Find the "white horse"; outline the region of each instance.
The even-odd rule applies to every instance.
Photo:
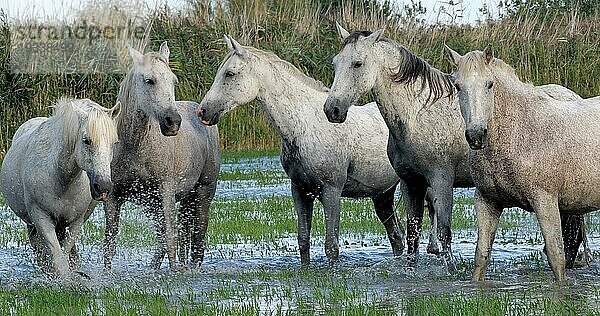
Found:
[[[37,262],[44,272],[59,275],[65,275],[69,269],[67,254],[71,254],[71,262],[74,267],[79,263],[75,242],[84,222],[91,214],[96,204],[95,200],[105,200],[112,188],[110,164],[112,159],[113,146],[117,141],[116,127],[111,117],[118,114],[118,107],[110,111],[87,99],[61,99],[55,104],[53,117],[45,118],[35,118],[29,120],[19,127],[13,138],[13,142],[4,159],[1,174],[3,195],[11,209],[26,223],[28,235]]]
[[[298,218],[298,240],[302,266],[310,263],[310,235],[314,199],[318,198],[323,204],[326,221],[325,252],[331,265],[337,261],[339,253],[338,233],[340,218],[340,197],[370,197],[374,204],[377,215],[385,227],[395,256],[400,255],[404,247],[404,236],[393,207],[394,192],[399,180],[386,155],[387,129],[376,107],[372,104],[356,108],[349,114],[347,123],[334,126],[328,122],[321,109],[329,91],[323,84],[305,75],[291,64],[281,59],[274,54],[240,44],[226,35],[225,39],[230,50],[218,70],[212,85],[201,102],[200,115],[204,124],[216,124],[223,113],[257,99],[282,140],[281,162],[292,183],[291,189]]]
[[[152,263],[152,268],[159,268],[166,253],[170,269],[176,268],[177,246],[179,241],[179,262],[194,267],[200,266],[204,256],[205,236],[208,225],[210,204],[214,196],[220,165],[220,154],[217,128],[203,126],[196,117],[197,103],[186,101],[176,101],[174,89],[177,78],[169,66],[169,49],[165,41],[157,52],[141,53],[130,47],[129,52],[133,60],[133,66],[122,82],[118,96],[121,112],[116,119],[120,143],[116,148],[112,165],[114,189],[105,203],[106,229],[104,248],[104,259],[105,269],[110,269],[112,260],[115,253],[121,206],[125,201],[131,201],[146,207],[147,212],[154,220],[158,244]],[[181,210],[177,217],[176,202],[180,202]],[[178,237],[176,229],[177,222],[181,229]]]
[[[533,85],[520,81],[512,68],[499,59],[493,57],[492,49],[489,45],[484,52],[474,51],[462,56],[448,48],[451,57],[457,66],[454,83],[459,90],[459,100],[466,127],[466,137],[472,150],[469,154],[471,172],[476,185],[475,204],[478,221],[478,234],[473,281],[483,281],[499,219],[503,209],[509,207],[519,207],[536,214],[545,241],[548,258],[557,281],[565,281],[565,257],[561,232],[561,214],[582,214],[600,209],[600,159],[595,149],[600,148],[600,98],[560,101],[538,91]]]

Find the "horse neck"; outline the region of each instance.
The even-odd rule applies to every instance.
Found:
[[[389,130],[401,133],[409,132],[414,128],[419,128],[416,124],[416,119],[425,104],[422,98],[428,94],[428,87],[424,88],[422,92],[419,92],[421,87],[421,79],[418,79],[411,83],[396,83],[391,79],[391,75],[387,73],[378,77],[372,91],[381,113],[389,127],[394,125],[394,128]]]
[[[118,132],[120,143],[120,147],[131,149],[139,148],[146,138],[150,127],[150,118],[144,111],[138,110],[137,106],[139,102],[131,95],[119,100],[121,103],[121,114],[122,118],[121,122],[118,126]]]
[[[528,116],[525,112],[530,111],[532,106],[535,106],[536,102],[531,102],[527,99],[533,91],[529,91],[522,93],[520,89],[524,88],[525,84],[521,83],[520,81],[516,82],[502,78],[497,78],[494,88],[494,108],[488,123],[488,130],[490,143],[493,147],[494,140],[498,138],[504,138],[514,133]]]
[[[290,74],[284,70],[272,71],[264,76],[265,80],[257,98],[259,100],[269,119],[282,138],[288,141],[293,141],[303,137],[310,137],[309,132],[317,129],[311,127],[318,125],[325,120],[325,116],[322,111],[322,107],[327,97],[327,92],[316,89],[301,80],[296,79]]]

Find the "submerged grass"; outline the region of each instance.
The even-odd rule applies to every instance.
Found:
[[[348,276],[336,276],[324,271],[317,273],[303,271],[290,273],[288,278],[262,271],[261,275],[265,282],[255,282],[256,275],[246,275],[234,280],[221,276],[211,276],[218,279],[218,285],[209,289],[191,289],[175,291],[168,285],[163,284],[153,288],[141,287],[135,284],[97,289],[78,286],[64,286],[59,290],[54,286],[37,286],[8,290],[0,290],[0,313],[4,315],[81,315],[299,315],[396,315],[400,314],[415,315],[597,315],[596,305],[591,301],[572,293],[568,288],[547,287],[524,289],[517,291],[479,288],[471,292],[457,292],[434,295],[422,295],[396,296],[393,290],[386,293],[379,293],[380,299],[376,300],[372,290],[350,282]],[[244,278],[248,278],[249,283],[241,284]],[[187,285],[188,280],[177,280]]]

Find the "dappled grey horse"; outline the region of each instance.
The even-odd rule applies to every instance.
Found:
[[[408,191],[404,198],[408,216],[407,225],[408,255],[416,259],[423,215],[423,197],[429,187],[433,196],[433,207],[436,214],[442,253],[450,269],[453,269],[451,249],[451,226],[453,187],[474,187],[468,167],[467,155],[469,148],[464,136],[464,126],[452,82],[449,75],[438,70],[399,44],[382,37],[383,29],[373,33],[366,31],[358,31],[350,34],[338,24],[337,28],[344,46],[340,53],[334,57],[335,79],[324,107],[324,111],[331,122],[345,122],[347,111],[366,93],[371,91],[389,129],[388,156],[400,178],[406,182]],[[577,95],[562,86],[550,85],[537,88],[550,93],[557,98],[573,99]],[[574,229],[566,232],[574,235],[579,232]]]
[[[376,107],[372,104],[357,108],[349,113],[347,123],[334,126],[327,121],[320,108],[327,97],[327,88],[321,83],[305,75],[291,64],[270,53],[251,47],[241,45],[231,38],[226,36],[229,52],[220,66],[210,89],[202,100],[199,114],[205,124],[217,124],[221,115],[236,107],[258,99],[273,126],[280,135],[282,143],[281,162],[292,183],[291,189],[298,218],[298,242],[303,266],[310,262],[310,233],[315,197],[321,201],[325,210],[326,229],[325,252],[331,264],[337,261],[339,252],[340,197],[371,197],[378,217],[384,225],[395,255],[400,255],[404,247],[402,231],[393,207],[394,192],[399,181],[385,153],[387,129]]]
[[[111,117],[117,114],[118,108],[110,111],[87,99],[65,99],[58,100],[54,107],[54,114],[48,118],[33,118],[21,125],[15,134],[12,143],[3,161],[1,175],[3,195],[9,207],[26,223],[29,240],[34,251],[36,262],[45,272],[57,275],[65,275],[69,269],[69,259],[73,267],[79,264],[79,257],[76,250],[75,242],[84,222],[88,219],[96,204],[95,200],[105,200],[112,187],[110,165],[112,158],[113,145],[118,141],[116,127]]]
[[[128,200],[145,207],[148,214],[154,218],[158,244],[152,263],[153,268],[159,268],[166,252],[170,268],[176,268],[176,242],[179,241],[179,261],[192,267],[200,265],[204,255],[204,241],[209,218],[209,207],[215,192],[220,165],[220,157],[217,127],[202,126],[196,116],[197,103],[185,101],[175,101],[174,86],[177,79],[169,67],[169,50],[165,41],[159,51],[143,54],[132,48],[129,49],[134,65],[121,84],[118,100],[122,111],[117,118],[117,125],[120,142],[116,147],[112,166],[114,189],[105,205],[106,221],[106,232],[104,248],[105,268],[110,269],[115,251],[121,205]],[[178,218],[175,210],[176,202],[180,202],[181,207]],[[177,220],[181,229],[178,237],[176,229]]]
[[[519,207],[536,214],[546,246],[546,253],[557,281],[565,281],[565,254],[563,250],[564,243],[561,234],[561,214],[582,214],[600,209],[600,157],[594,149],[600,148],[600,98],[568,100],[557,100],[539,91],[532,85],[521,81],[510,66],[493,56],[492,49],[489,45],[484,51],[474,51],[462,56],[448,48],[452,59],[457,66],[455,77],[461,110],[465,123],[465,135],[472,150],[469,154],[470,165],[476,186],[475,205],[478,221],[478,233],[473,280],[480,281],[484,279],[500,215],[505,207]]]

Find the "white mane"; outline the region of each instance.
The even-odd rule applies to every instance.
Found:
[[[78,138],[79,130],[85,129],[93,144],[98,144],[102,140],[106,140],[113,143],[117,141],[117,132],[115,124],[107,112],[107,110],[96,103],[88,99],[79,99],[61,98],[54,104],[53,117],[63,123],[63,138],[65,141],[65,145],[73,147]],[[85,114],[85,118],[82,120],[76,111]]]

